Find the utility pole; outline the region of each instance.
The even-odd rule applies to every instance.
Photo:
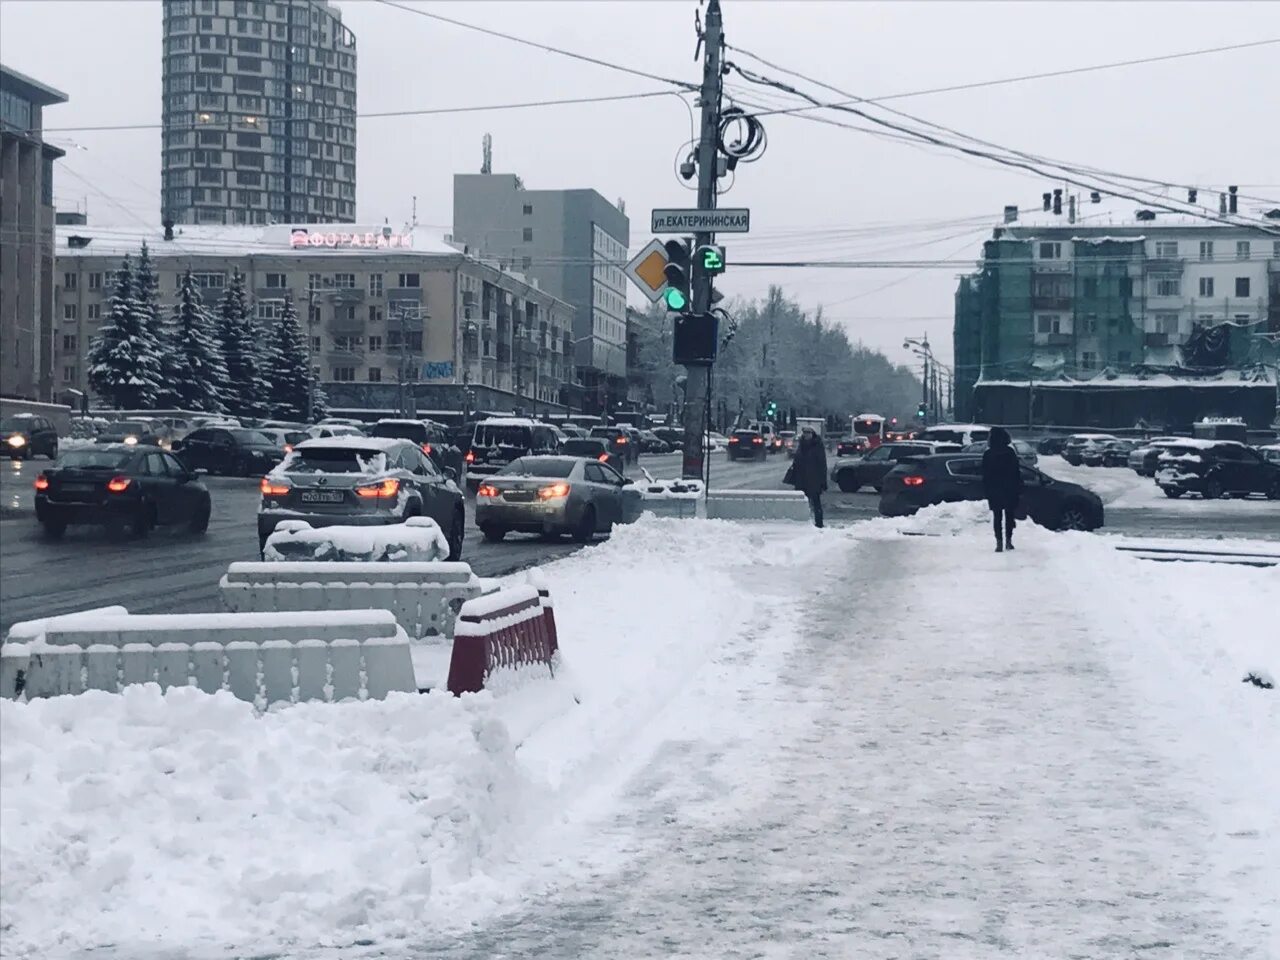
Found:
[[[709,0],[702,38],[704,71],[700,95],[701,118],[699,143],[697,151],[698,210],[711,210],[717,206],[718,149],[724,45],[723,27],[720,0]],[[710,367],[706,365],[689,365],[687,370],[682,477],[688,479],[701,479],[704,474],[709,397]],[[713,278],[704,269],[698,257],[693,257],[691,279],[692,311],[695,315],[710,312]],[[700,232],[695,235],[694,249],[714,242],[714,233]]]

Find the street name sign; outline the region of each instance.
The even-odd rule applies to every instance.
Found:
[[[746,208],[724,208],[712,210],[682,209],[653,209],[651,216],[651,232],[659,234],[682,234],[703,232],[718,233],[747,233],[750,229],[750,210]]]
[[[665,274],[668,258],[664,242],[655,238],[648,243],[624,268],[625,273],[642,293],[652,302],[657,302],[663,295],[667,287]]]

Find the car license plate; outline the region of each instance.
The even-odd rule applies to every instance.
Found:
[[[59,487],[59,491],[64,497],[75,498],[82,498],[91,496],[95,491],[95,487],[91,484],[63,484]]]
[[[304,503],[342,503],[345,499],[345,494],[340,491],[302,491],[300,500]]]
[[[533,491],[516,490],[509,490],[504,492],[503,499],[509,502],[530,502],[534,499],[534,495]]]

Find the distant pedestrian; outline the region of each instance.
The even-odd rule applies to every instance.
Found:
[[[997,552],[1014,549],[1012,535],[1015,525],[1015,516],[1023,488],[1023,482],[1020,463],[1008,432],[1001,427],[993,427],[982,460],[982,472],[985,495],[992,513]]]
[[[805,427],[802,432],[794,458],[784,478],[784,482],[803,492],[808,499],[815,524],[819,529],[825,525],[821,495],[827,488],[827,467],[824,447],[821,439],[812,427]]]

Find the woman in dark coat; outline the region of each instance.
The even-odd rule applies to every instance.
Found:
[[[993,518],[993,525],[996,541],[996,552],[1013,549],[1012,535],[1015,525],[1015,515],[1023,487],[1023,482],[1019,461],[1007,431],[999,427],[993,427],[989,436],[988,447],[982,457],[982,471],[985,493]]]
[[[815,525],[820,528],[824,526],[824,520],[821,493],[827,489],[827,467],[824,447],[821,439],[812,427],[805,427],[802,432],[795,457],[784,481],[804,493],[809,501]]]

